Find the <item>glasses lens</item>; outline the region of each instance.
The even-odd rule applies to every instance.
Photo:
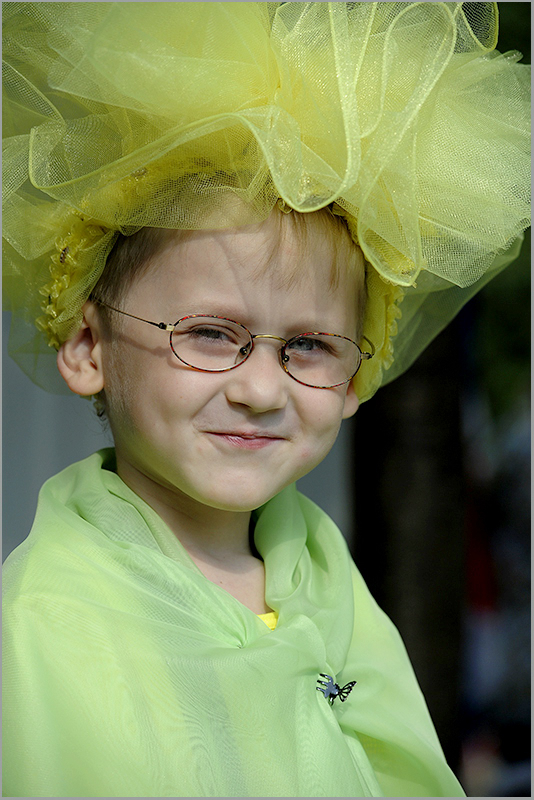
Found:
[[[171,345],[176,356],[185,363],[202,370],[213,371],[223,371],[238,365],[246,358],[252,345],[252,341],[248,332],[244,327],[232,321],[217,317],[201,316],[191,316],[179,321],[176,325],[172,334]]]
[[[285,345],[284,367],[288,373],[302,383],[316,387],[325,388],[346,383],[358,371],[361,361],[361,355],[358,346],[350,340],[338,335],[306,333],[292,339]]]

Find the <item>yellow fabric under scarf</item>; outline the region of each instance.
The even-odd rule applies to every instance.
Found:
[[[275,630],[277,624],[278,618],[278,614],[272,611],[263,614],[259,614],[258,617],[263,620],[268,627],[272,630]]]

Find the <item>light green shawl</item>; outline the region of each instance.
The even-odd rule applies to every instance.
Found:
[[[4,796],[352,796],[464,796],[460,786],[448,768],[398,633],[372,600],[347,551],[345,541],[330,519],[292,486],[259,509],[255,532],[256,545],[266,564],[266,601],[280,616],[274,633],[249,609],[204,577],[158,515],[126,486],[113,471],[113,450],[104,450],[62,472],[43,486],[32,534],[6,561],[4,577]],[[331,706],[315,686],[320,672],[332,675],[339,684],[358,681],[347,700]]]

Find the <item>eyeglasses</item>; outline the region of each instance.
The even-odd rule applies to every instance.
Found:
[[[375,348],[368,338],[364,337],[372,352],[363,352],[353,339],[340,335],[321,332],[304,332],[287,340],[273,334],[252,334],[244,325],[228,318],[210,315],[193,314],[182,317],[174,324],[147,320],[113,307],[101,301],[94,300],[100,305],[113,311],[154,326],[170,333],[170,346],[173,353],[182,363],[195,370],[205,372],[224,372],[237,368],[247,360],[252,353],[256,339],[272,339],[283,343],[279,350],[280,365],[288,375],[300,384],[314,388],[332,388],[346,384],[356,375],[363,361],[373,358]]]

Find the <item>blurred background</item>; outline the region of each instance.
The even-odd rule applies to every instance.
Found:
[[[519,260],[487,286],[434,342],[406,375],[384,388],[344,426],[333,451],[313,473],[300,481],[298,487],[326,510],[346,535],[355,559],[374,596],[401,631],[449,762],[470,796],[530,797],[530,239],[528,234]],[[48,394],[34,386],[7,356],[9,314],[3,314],[3,558],[28,535],[33,519],[40,487],[47,478],[112,441],[86,399]],[[524,63],[530,63],[530,2],[500,3],[499,51],[521,50]]]
[[[528,230],[520,258],[467,305],[454,322],[432,344],[405,376],[380,390],[371,402],[362,406],[352,424],[351,471],[353,481],[354,525],[351,531],[353,556],[376,599],[400,629],[428,704],[448,760],[470,797],[531,797],[530,658],[530,295],[530,234]],[[500,3],[499,51],[520,50],[524,63],[530,63],[531,3]]]

